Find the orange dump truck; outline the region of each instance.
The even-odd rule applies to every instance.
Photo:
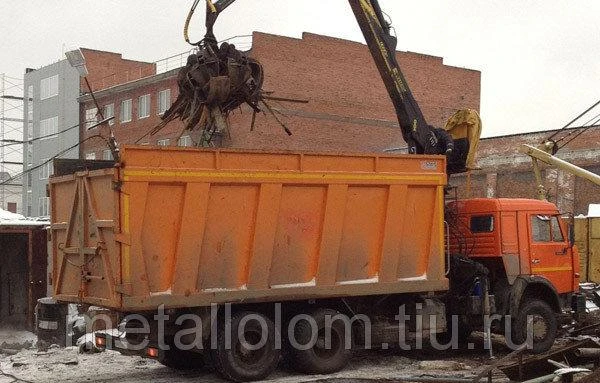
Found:
[[[119,162],[66,160],[55,161],[55,175],[50,182],[54,297],[60,301],[97,305],[137,316],[126,320],[124,337],[97,336],[97,345],[158,358],[165,365],[177,368],[194,366],[207,351],[216,367],[227,378],[240,381],[264,378],[276,367],[282,347],[299,371],[324,373],[341,369],[348,362],[350,347],[388,347],[393,344],[412,343],[424,334],[449,333],[452,316],[458,317],[459,334],[465,335],[480,322],[482,314],[494,312],[514,316],[541,291],[534,270],[516,266],[532,261],[525,243],[533,240],[527,227],[531,216],[541,216],[542,223],[551,222],[549,238],[562,234],[559,247],[535,247],[537,257],[564,247],[564,275],[574,258],[565,228],[551,219],[559,214],[551,203],[543,206],[504,205],[512,213],[524,212],[518,226],[496,225],[506,217],[502,204],[455,204],[451,209],[454,219],[445,218],[444,189],[447,181],[445,157],[421,155],[352,155],[124,146]],[[557,297],[548,304],[552,314],[569,307],[575,281],[559,286],[543,271],[538,278]],[[552,344],[557,330],[537,298],[531,311],[547,328],[536,340]],[[444,236],[463,236],[452,243],[453,251],[484,238],[486,246],[466,246],[472,251],[451,259]],[[479,248],[489,252],[483,262],[476,262]]]

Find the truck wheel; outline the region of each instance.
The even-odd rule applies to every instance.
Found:
[[[238,382],[261,380],[270,375],[277,366],[280,356],[280,350],[275,347],[275,327],[271,319],[259,313],[245,311],[234,314],[231,320],[231,325],[228,330],[223,322],[219,323],[217,330],[217,348],[211,351],[212,359],[216,369],[224,378]]]
[[[528,317],[532,317],[532,338],[533,342],[532,353],[542,353],[548,351],[554,343],[558,331],[556,315],[552,309],[546,302],[536,299],[524,304],[520,309],[513,324],[512,331],[512,337],[513,343],[517,346],[527,341],[527,321]]]
[[[324,318],[336,316],[339,312],[329,309],[318,309],[310,315],[316,324],[317,335],[313,334],[313,328],[307,320],[299,320],[295,326],[294,333],[295,342],[299,345],[309,345],[311,342],[315,344],[310,349],[301,349],[291,346],[290,351],[291,366],[299,372],[324,374],[336,372],[344,368],[347,364],[351,356],[351,352],[347,346],[345,334],[345,324],[339,320],[334,321],[328,329]],[[331,333],[331,343],[328,348],[325,341],[327,331]]]
[[[157,359],[160,364],[175,370],[186,370],[199,369],[204,366],[204,359],[202,354],[187,350],[177,350],[172,345],[170,350],[159,350]]]

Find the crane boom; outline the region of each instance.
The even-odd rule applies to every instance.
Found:
[[[422,143],[427,141],[427,135],[430,129],[413,95],[396,59],[396,50],[397,38],[390,34],[391,26],[384,18],[378,2],[369,0],[349,0],[350,5],[389,95],[394,105],[398,120],[403,133],[403,137],[409,147],[409,152],[418,153],[425,153],[426,149]]]
[[[442,154],[447,156],[447,172],[450,174],[463,172],[472,167],[481,129],[481,121],[476,111],[468,109],[461,110],[451,117],[444,128],[437,128],[428,124],[401,70],[396,58],[397,38],[391,34],[391,24],[386,21],[377,0],[348,0],[368,47],[394,107],[403,138],[407,144],[409,153],[418,154]],[[218,51],[217,42],[213,33],[213,27],[220,13],[236,0],[206,0],[206,33],[202,42],[209,51],[214,52]],[[185,40],[189,42],[187,32],[191,15],[200,0],[195,0],[184,27]]]
[[[538,161],[548,164],[569,172],[577,176],[588,180],[596,185],[600,185],[600,175],[598,175],[561,159],[549,153],[542,150],[526,144],[523,144],[519,149],[520,152],[526,154],[532,158],[534,171],[536,177],[536,181],[538,185],[538,198],[542,200],[546,200],[546,190],[543,184],[540,167],[539,166]]]

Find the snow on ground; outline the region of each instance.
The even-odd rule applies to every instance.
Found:
[[[180,382],[201,382],[215,383],[224,381],[209,369],[183,372],[171,370],[155,361],[139,357],[125,356],[113,351],[91,354],[79,354],[76,346],[63,349],[52,348],[45,352],[29,349],[23,350],[15,355],[0,355],[0,371],[30,382],[115,382],[123,383],[154,382],[163,383]],[[293,373],[281,367],[267,380],[271,382],[296,383],[333,378],[350,378],[389,379],[412,375],[438,375],[450,377],[459,377],[472,376],[475,368],[483,363],[479,358],[465,358],[459,363],[449,359],[450,364],[443,362],[425,363],[399,354],[393,351],[382,352],[372,351],[364,351],[355,356],[348,367],[339,373],[325,376],[321,375],[310,376]],[[12,382],[14,378],[0,374],[0,383]]]
[[[37,341],[37,336],[29,331],[17,330],[5,328],[0,328],[0,349],[8,349],[19,350],[25,348],[30,348],[35,346]]]

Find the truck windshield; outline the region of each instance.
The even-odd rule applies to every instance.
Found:
[[[537,215],[531,217],[532,236],[533,242],[564,242],[564,237],[561,231],[560,225],[557,216]]]

